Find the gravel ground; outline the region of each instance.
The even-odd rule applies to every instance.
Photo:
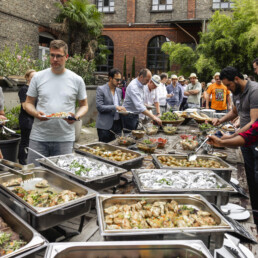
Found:
[[[89,143],[98,141],[97,129],[95,128],[83,127],[81,130],[80,138],[79,139],[76,143],[76,144],[80,144],[81,145]]]

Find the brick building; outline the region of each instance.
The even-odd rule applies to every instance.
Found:
[[[158,73],[168,70],[168,57],[160,51],[161,45],[166,41],[173,41],[187,44],[194,47],[199,40],[198,33],[206,29],[206,23],[212,15],[214,10],[219,9],[229,10],[231,6],[230,1],[220,0],[91,0],[90,2],[96,4],[98,10],[104,14],[104,28],[102,34],[108,47],[112,52],[108,59],[107,64],[98,68],[101,73],[107,71],[112,67],[116,67],[123,71],[124,55],[126,55],[127,67],[127,75],[131,75],[132,61],[135,56],[135,70],[139,71],[140,68],[147,67],[154,73]]]
[[[0,51],[6,46],[14,49],[16,42],[21,49],[26,45],[31,46],[32,50],[32,54],[34,58],[41,57],[42,54],[47,54],[48,50],[48,45],[51,40],[57,36],[56,32],[52,31],[48,26],[53,22],[57,15],[58,11],[54,4],[61,1],[57,0],[40,0],[36,1],[28,0],[0,0]]]

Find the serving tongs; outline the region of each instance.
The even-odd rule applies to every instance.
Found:
[[[197,158],[197,153],[202,146],[209,140],[209,137],[207,137],[200,145],[194,152],[190,152],[187,156],[188,161],[195,161]]]

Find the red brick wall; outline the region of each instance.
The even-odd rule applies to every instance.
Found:
[[[114,46],[114,66],[122,71],[123,71],[124,56],[126,53],[127,65],[127,74],[130,73],[131,75],[132,60],[135,55],[135,68],[136,74],[141,68],[145,68],[147,65],[147,49],[148,43],[153,37],[161,35],[165,36],[171,40],[171,41],[187,43],[187,42],[191,43],[193,42],[192,38],[177,28],[175,27],[151,27],[145,26],[147,27],[135,27],[113,28],[104,28],[102,35],[108,36],[113,40]],[[198,39],[197,33],[200,31],[200,25],[188,25],[188,27],[183,27],[187,30]]]
[[[196,8],[196,0],[188,0],[187,16],[188,19],[192,19],[195,18],[196,14],[195,16]]]
[[[127,0],[127,23],[135,23],[135,6],[136,8],[135,0]]]

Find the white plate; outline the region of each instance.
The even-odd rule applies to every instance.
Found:
[[[230,181],[236,185],[239,185],[239,181],[237,179],[233,178],[231,178]]]
[[[63,119],[67,118],[67,116],[64,116],[60,117],[45,117],[49,120],[57,120],[60,119],[58,120]]]
[[[235,249],[235,248],[227,238],[224,238],[223,247],[219,249],[216,249],[215,252],[215,258],[217,257],[217,253],[218,253],[222,255],[227,258],[233,258],[231,257],[236,258],[228,252],[224,246],[225,245],[231,247]],[[252,252],[245,246],[241,244],[239,244],[239,247],[246,256],[248,258],[254,258],[254,256]]]
[[[117,111],[118,113],[124,115],[133,114],[133,112],[129,111]]]
[[[224,211],[230,210],[232,212],[228,215],[227,216],[229,217],[236,220],[245,220],[249,218],[250,216],[250,212],[246,210],[243,211],[239,210],[241,211],[237,211],[235,210],[242,209],[244,208],[236,204],[230,203],[226,204],[228,205],[221,206],[221,210]]]

